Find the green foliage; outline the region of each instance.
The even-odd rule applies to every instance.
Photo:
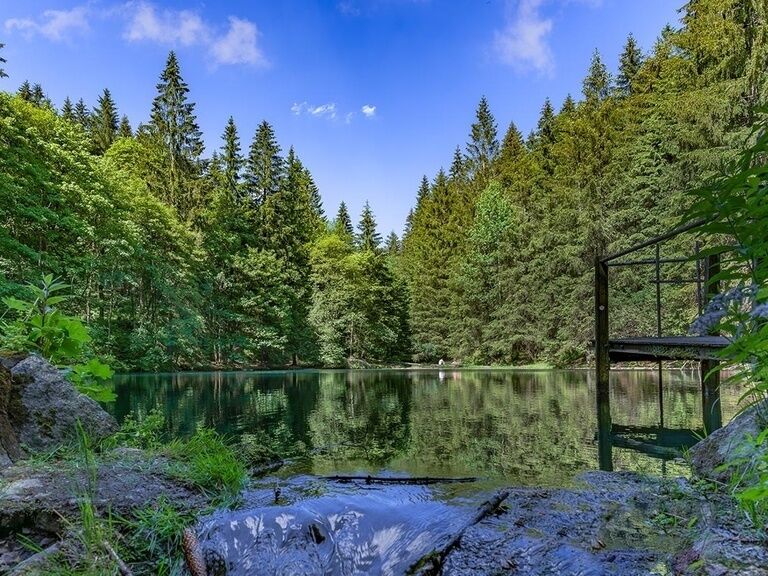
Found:
[[[689,217],[705,219],[702,234],[711,241],[707,253],[721,253],[721,271],[713,279],[735,287],[727,296],[716,301],[718,307],[707,311],[703,320],[710,328],[729,336],[730,344],[723,352],[724,360],[720,368],[732,371],[727,380],[745,383],[749,389],[745,395],[753,403],[768,399],[768,124],[763,117],[756,128],[753,144],[730,166],[728,173],[692,193],[694,203],[689,213]],[[737,499],[757,523],[764,524],[768,514],[768,428],[751,441],[751,452],[758,455],[749,463],[737,458],[728,465],[740,471],[734,482]]]
[[[91,341],[88,330],[79,319],[65,315],[57,306],[70,298],[62,292],[70,287],[49,275],[45,275],[40,285],[29,284],[27,288],[32,298],[24,300],[12,297],[2,299],[8,310],[17,313],[14,322],[3,325],[2,348],[11,352],[38,352],[46,359],[56,364],[67,364],[78,361],[83,357],[86,344]]]
[[[153,409],[138,421],[131,413],[126,417],[121,426],[120,430],[104,441],[107,446],[126,446],[146,450],[157,450],[162,446],[166,425],[165,418],[161,410]]]
[[[245,466],[222,436],[210,429],[202,428],[197,430],[193,436],[187,440],[177,440],[169,444],[166,448],[167,453],[174,459],[174,467],[173,471],[175,475],[207,492],[224,495],[235,495],[244,487],[247,477]]]
[[[105,402],[115,400],[114,392],[104,384],[114,376],[112,369],[95,357],[89,357],[88,345],[91,340],[88,329],[79,318],[66,315],[56,306],[70,300],[70,296],[64,292],[70,287],[47,274],[39,286],[31,284],[27,287],[32,299],[24,300],[8,296],[3,300],[9,311],[15,313],[15,319],[9,323],[0,323],[0,350],[11,352],[36,352],[55,364],[72,366],[68,377],[78,390],[99,401]]]

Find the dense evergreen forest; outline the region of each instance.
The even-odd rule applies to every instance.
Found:
[[[0,296],[18,296],[48,272],[70,283],[75,297],[66,305],[90,325],[96,351],[124,369],[150,370],[207,367],[305,365],[341,366],[357,362],[434,361],[442,357],[468,363],[523,363],[544,359],[558,365],[584,363],[592,333],[592,269],[594,256],[635,243],[678,224],[687,205],[686,193],[717,173],[743,146],[758,111],[766,103],[768,47],[765,3],[753,0],[691,0],[681,10],[681,26],[665,28],[647,53],[629,36],[614,75],[595,52],[578,99],[569,96],[558,109],[547,99],[535,130],[525,138],[512,121],[502,134],[485,98],[481,98],[465,147],[457,147],[447,170],[422,180],[401,240],[394,232],[383,241],[369,205],[355,227],[343,202],[330,216],[324,212],[319,191],[295,149],[281,150],[271,124],[262,122],[246,146],[232,117],[223,129],[220,148],[206,159],[193,101],[174,52],[168,56],[147,121],[133,128],[106,88],[93,106],[67,98],[57,110],[40,85],[24,81],[15,94],[0,93]],[[626,305],[614,322],[624,331],[641,332],[652,324],[652,289],[641,272],[618,277]],[[667,295],[693,310],[692,292],[672,287]],[[691,318],[682,313],[673,321],[682,326]]]

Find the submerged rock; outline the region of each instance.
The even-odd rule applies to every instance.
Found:
[[[47,450],[68,442],[75,438],[75,424],[79,420],[91,439],[98,440],[116,431],[118,426],[114,418],[95,401],[76,390],[61,371],[36,354],[22,359],[5,360],[2,364],[9,365],[12,379],[8,409],[8,417],[17,439],[24,446],[35,451]]]

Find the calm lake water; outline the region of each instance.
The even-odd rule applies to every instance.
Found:
[[[592,371],[426,370],[227,372],[119,375],[115,380],[117,400],[108,407],[120,421],[129,413],[140,419],[155,407],[164,412],[170,436],[188,436],[197,426],[207,426],[232,436],[247,433],[268,434],[276,444],[287,447],[303,446],[311,453],[281,473],[305,472],[317,474],[390,472],[422,476],[479,476],[502,484],[566,486],[577,473],[598,468],[594,377]],[[613,370],[612,375],[612,411],[614,424],[641,426],[659,425],[657,372]],[[701,399],[697,373],[687,371],[664,372],[664,424],[666,428],[701,429]],[[685,466],[624,448],[613,448],[614,469],[674,474],[685,473]],[[724,388],[721,395],[724,422],[736,413],[741,390]]]

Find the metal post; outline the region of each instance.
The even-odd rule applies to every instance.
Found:
[[[661,338],[662,334],[661,292],[660,250],[660,243],[655,244],[655,263],[656,285],[656,293],[657,337]],[[658,401],[659,407],[660,427],[664,428],[664,413],[662,361],[658,361]]]
[[[599,466],[601,470],[612,471],[612,458],[610,396],[609,382],[610,374],[609,339],[608,295],[608,265],[597,256],[595,264],[595,346],[596,368],[596,395],[597,401]]]
[[[720,398],[720,376],[718,360],[708,359],[700,361],[700,373],[702,389],[702,410],[705,430],[709,433],[722,427],[722,416]],[[714,254],[707,257],[706,284],[707,302],[720,292],[720,281],[714,279],[720,272],[720,254]]]

